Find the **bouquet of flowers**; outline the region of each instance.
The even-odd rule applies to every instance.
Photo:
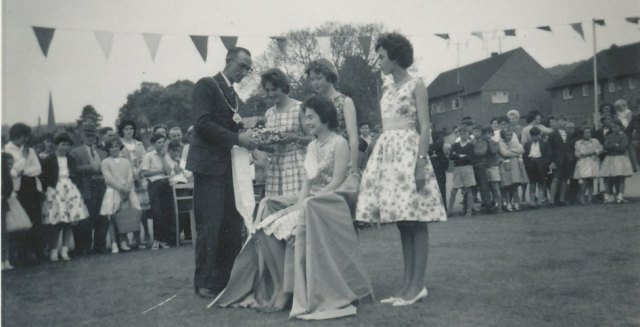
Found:
[[[246,133],[249,133],[252,137],[256,139],[259,144],[264,145],[269,145],[274,144],[284,139],[284,136],[282,132],[278,130],[264,127],[257,127],[252,129],[247,129]]]

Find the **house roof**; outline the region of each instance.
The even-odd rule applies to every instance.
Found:
[[[608,79],[614,77],[627,75],[636,73],[640,73],[640,42],[621,46],[613,45],[608,49],[600,51],[597,55],[597,67],[598,79]],[[550,89],[560,88],[566,86],[586,83],[587,82],[593,82],[593,58],[591,58],[579,65],[568,73],[551,84]]]
[[[525,52],[521,47],[513,50],[479,61],[454,69],[441,73],[428,85],[428,93],[430,98],[434,98],[454,93],[463,92],[463,95],[471,94],[480,91],[483,86],[506,62],[511,56],[517,52]]]

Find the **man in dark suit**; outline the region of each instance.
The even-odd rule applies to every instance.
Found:
[[[566,204],[565,200],[567,184],[567,180],[572,177],[573,171],[573,165],[574,157],[572,141],[572,136],[565,128],[566,122],[566,118],[560,116],[555,121],[553,128],[553,132],[549,135],[548,143],[551,151],[551,159],[550,168],[552,172],[553,179],[551,185],[549,195],[549,201],[553,204],[558,205],[562,205]],[[556,194],[559,194],[558,198],[556,200]]]
[[[97,253],[106,253],[106,238],[109,223],[106,217],[99,215],[101,205],[106,189],[106,185],[101,170],[101,161],[106,158],[107,154],[96,146],[97,138],[97,134],[95,126],[87,123],[80,127],[82,142],[83,144],[71,150],[69,154],[74,157],[77,164],[78,178],[78,188],[83,198],[89,212],[89,218],[78,223],[73,229],[74,239],[76,243],[76,254],[81,255],[85,255],[92,251],[92,232],[94,232],[93,239],[93,251]]]
[[[194,180],[194,206],[197,236],[196,243],[196,264],[194,282],[195,291],[199,296],[211,298],[224,289],[228,281],[233,263],[242,246],[241,236],[243,225],[243,220],[236,208],[233,188],[231,150],[234,144],[251,150],[257,148],[256,140],[246,134],[239,134],[241,118],[238,113],[239,101],[232,84],[239,82],[252,71],[251,53],[247,50],[239,47],[228,50],[224,71],[212,77],[206,77],[199,80],[194,88],[193,103],[194,133],[188,156],[186,169],[193,172]]]

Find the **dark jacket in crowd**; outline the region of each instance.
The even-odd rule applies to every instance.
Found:
[[[42,161],[42,172],[39,177],[42,183],[43,189],[44,191],[49,187],[55,188],[57,184],[59,176],[59,167],[57,159],[57,155],[55,153],[50,155]],[[71,155],[67,155],[67,163],[69,171],[69,176],[71,180],[74,184],[78,185],[78,179],[77,166],[75,158]]]
[[[464,166],[468,165],[472,165],[473,161],[474,153],[474,145],[470,140],[466,145],[462,146],[461,143],[454,143],[451,148],[450,157],[456,167]]]

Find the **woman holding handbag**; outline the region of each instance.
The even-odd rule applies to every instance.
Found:
[[[103,200],[100,212],[100,215],[108,216],[110,221],[109,229],[109,233],[111,240],[111,245],[112,253],[119,253],[117,242],[115,221],[114,216],[127,202],[130,207],[141,210],[140,204],[134,188],[133,168],[129,160],[120,156],[123,146],[118,139],[114,139],[107,142],[104,146],[109,153],[109,157],[102,161],[101,168],[107,187]],[[126,233],[119,233],[120,245],[120,250],[125,251],[131,250],[127,244]]]

